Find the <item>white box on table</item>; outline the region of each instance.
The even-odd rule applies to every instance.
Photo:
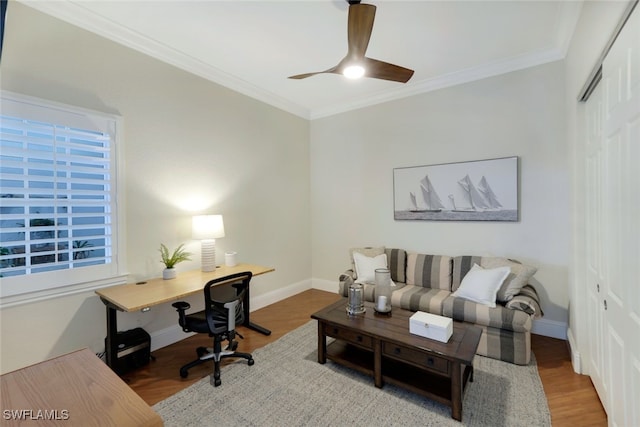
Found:
[[[431,339],[447,343],[452,334],[453,330],[453,322],[451,318],[449,318],[424,312],[418,311],[410,317],[410,333],[422,336]]]

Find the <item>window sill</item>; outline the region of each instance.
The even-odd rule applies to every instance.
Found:
[[[86,282],[47,290],[42,290],[7,296],[0,296],[0,309],[38,302],[50,299],[74,295],[79,293],[93,291],[102,288],[123,284],[127,282],[127,274],[98,280]]]

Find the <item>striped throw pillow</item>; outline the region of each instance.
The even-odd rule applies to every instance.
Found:
[[[388,267],[391,273],[391,280],[395,283],[406,283],[406,259],[407,255],[405,250],[401,249],[397,249],[387,248],[385,252],[387,256]]]
[[[407,285],[412,285],[444,290],[451,290],[452,263],[452,257],[441,255],[430,255],[413,253],[409,253],[407,257],[407,274],[406,281]]]

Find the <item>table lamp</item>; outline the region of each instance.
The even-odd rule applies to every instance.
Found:
[[[201,240],[201,270],[204,272],[216,271],[215,239],[225,236],[223,220],[222,215],[199,215],[192,218],[192,237],[197,240]]]

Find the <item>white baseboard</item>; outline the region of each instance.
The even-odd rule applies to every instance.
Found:
[[[250,305],[251,311],[254,311],[307,290],[311,288],[312,279],[308,279],[303,281],[251,298]],[[195,334],[193,333],[185,333],[178,324],[151,333],[151,352],[180,341]]]
[[[176,324],[158,331],[153,332],[150,334],[151,338],[151,352],[156,350],[180,341],[191,336],[195,335],[195,333],[185,333],[180,326]]]
[[[334,293],[338,293],[338,282],[329,280],[313,278],[304,280],[276,290],[251,298],[251,311],[257,310],[292,296],[309,289],[316,289]],[[194,334],[185,334],[178,324],[170,327],[151,333],[151,352],[184,339]],[[559,339],[567,340],[567,323],[545,319],[533,320],[532,333]],[[574,370],[580,366],[580,357],[577,351],[572,359],[574,364]],[[572,345],[572,350],[576,347]]]
[[[544,319],[538,319],[533,321],[531,333],[564,340],[567,340],[567,324],[563,322],[556,321],[542,318]]]
[[[311,288],[325,291],[333,293],[338,293],[339,286],[339,282],[323,279],[311,278]]]
[[[567,333],[570,350],[572,365],[574,372],[581,374],[588,374],[582,371],[582,366],[581,354],[577,348],[577,344],[573,335],[571,328],[568,328]]]
[[[304,280],[270,292],[251,298],[250,305],[252,311],[259,309],[307,290],[311,289],[312,279],[306,279]]]

